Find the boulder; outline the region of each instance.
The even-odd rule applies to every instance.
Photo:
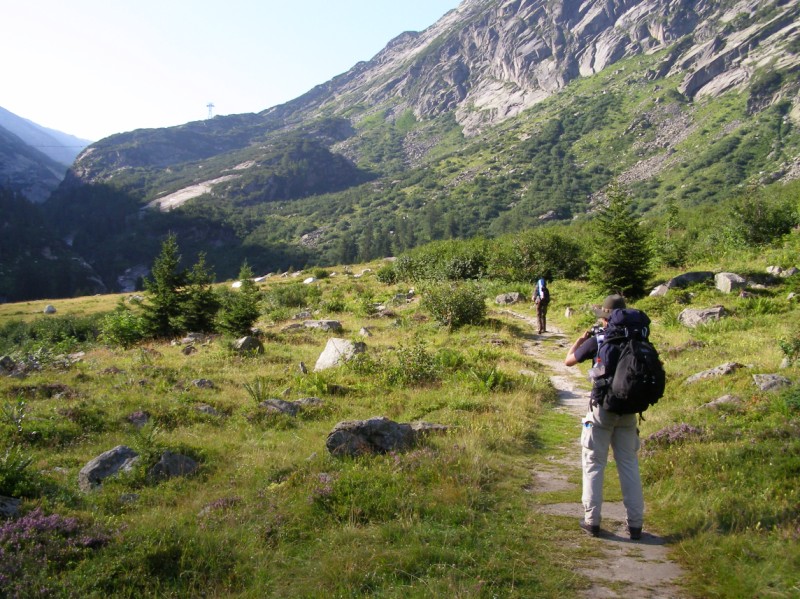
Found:
[[[16,365],[13,359],[9,355],[5,355],[0,358],[0,373],[7,374],[13,372]]]
[[[306,320],[303,324],[306,328],[317,329],[333,332],[341,332],[343,328],[340,322],[335,320]]]
[[[54,314],[57,312],[56,308],[52,305],[48,305],[44,308],[43,313],[46,314]]]
[[[333,456],[357,456],[367,454],[386,453],[390,451],[404,451],[414,446],[416,434],[409,424],[401,424],[390,420],[384,417],[375,417],[367,420],[339,422],[328,436],[326,442],[326,447]]]
[[[730,374],[732,374],[744,365],[734,362],[728,362],[716,367],[693,375],[686,379],[685,383],[690,384],[704,379],[713,378]]]
[[[316,282],[317,282],[318,279],[314,277],[309,277],[305,279],[304,279],[303,283],[306,284],[312,284]]]
[[[4,518],[8,519],[17,517],[19,514],[19,508],[22,500],[15,498],[0,496],[0,518]]]
[[[688,327],[693,328],[706,323],[719,320],[728,313],[723,306],[715,306],[710,308],[700,309],[691,309],[687,308],[680,313],[678,319],[681,324]]]
[[[709,281],[714,278],[714,273],[709,271],[695,271],[693,272],[687,272],[672,278],[665,284],[669,289],[686,287],[693,284]]]
[[[742,399],[737,396],[729,394],[727,394],[700,406],[701,408],[712,409],[716,410],[723,406],[738,407],[742,405]]]
[[[791,267],[791,268],[784,270],[780,273],[780,276],[784,278],[793,276],[799,272],[800,272],[800,270],[796,267]]]
[[[791,379],[775,374],[754,374],[753,377],[754,382],[761,391],[775,391],[792,385]]]
[[[316,372],[337,366],[351,359],[357,354],[366,351],[366,345],[362,342],[354,342],[340,338],[330,338],[327,343],[325,348],[319,357],[315,365],[314,370]]]
[[[260,354],[264,354],[264,347],[260,340],[252,336],[245,336],[236,341],[233,346],[234,350],[244,353],[254,352]]]
[[[149,470],[147,475],[149,480],[153,482],[161,481],[180,476],[188,476],[194,473],[198,468],[197,462],[190,457],[179,454],[175,454],[169,451],[165,451],[158,462]]]
[[[662,297],[666,295],[669,291],[669,287],[665,284],[661,284],[656,287],[650,292],[649,297]]]
[[[515,304],[519,302],[521,298],[521,294],[518,292],[508,292],[510,293],[499,294],[495,299],[495,303],[499,305],[508,305]]]
[[[87,463],[80,471],[78,475],[78,486],[82,491],[87,492],[99,486],[103,480],[120,472],[130,471],[139,459],[138,454],[129,447],[120,445],[99,455]]]
[[[722,272],[715,275],[715,287],[722,292],[727,294],[737,290],[744,289],[748,282],[738,274],[726,272]]]

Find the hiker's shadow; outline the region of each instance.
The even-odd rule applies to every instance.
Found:
[[[661,536],[656,534],[643,531],[640,539],[636,540],[630,539],[627,533],[618,533],[604,530],[605,534],[600,534],[610,540],[620,543],[635,545],[662,546],[674,543],[676,539],[670,536]]]

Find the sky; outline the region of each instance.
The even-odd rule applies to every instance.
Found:
[[[295,98],[378,53],[389,41],[404,31],[422,31],[459,4],[459,0],[229,0],[225,2],[195,0],[1,0],[0,11],[0,107],[37,124],[92,141],[117,133],[142,128],[160,128],[208,118],[210,102],[212,116],[261,111]]]

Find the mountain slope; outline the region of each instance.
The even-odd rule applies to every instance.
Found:
[[[221,117],[172,128],[124,133],[97,142],[80,155],[51,205],[63,235],[79,240],[88,258],[110,282],[120,269],[157,251],[158,236],[175,230],[190,252],[207,249],[220,274],[233,276],[236,260],[246,256],[257,270],[378,256],[441,237],[499,233],[552,220],[574,218],[591,211],[599,193],[613,177],[627,183],[642,210],[655,209],[668,198],[686,204],[714,202],[734,194],[746,183],[795,178],[799,175],[800,2],[648,0],[563,1],[527,0],[467,0],[423,33],[408,32],[391,41],[380,54],[294,100],[258,114]],[[97,219],[114,221],[114,226],[98,232]],[[93,216],[79,206],[92,196]]]

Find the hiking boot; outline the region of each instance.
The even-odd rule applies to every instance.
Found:
[[[629,527],[629,535],[631,540],[640,540],[642,535],[642,528],[640,527]]]
[[[600,525],[593,525],[589,524],[582,520],[579,524],[580,528],[584,530],[588,534],[593,537],[599,537],[600,533]]]

